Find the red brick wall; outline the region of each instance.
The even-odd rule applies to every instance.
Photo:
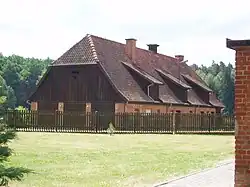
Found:
[[[177,111],[178,110],[182,112],[180,113],[190,113],[191,110],[194,113],[201,113],[202,111],[205,113],[209,112],[207,113],[215,112],[215,108],[194,107],[186,106],[172,106],[153,104],[134,104],[128,103],[130,104],[120,103],[116,103],[116,104],[115,108],[116,112],[135,112],[135,109],[139,109],[140,112],[146,112],[147,109],[149,109],[153,112],[158,112],[159,109],[160,113],[169,113],[173,111]]]
[[[241,48],[237,49],[236,56],[236,70],[235,93],[235,112],[237,124],[235,137],[236,141],[235,140],[236,145],[235,150],[235,187],[250,186],[250,47],[246,49]]]

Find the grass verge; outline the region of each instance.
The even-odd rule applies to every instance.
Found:
[[[17,139],[11,145],[15,152],[14,156],[11,159],[11,164],[31,168],[37,173],[28,175],[23,182],[17,183],[12,183],[11,186],[26,187],[30,186],[35,187],[53,186],[67,187],[71,186],[78,187],[82,186],[93,187],[97,187],[142,186],[149,186],[160,181],[164,181],[173,177],[185,174],[189,172],[209,167],[224,159],[232,158],[234,151],[234,136],[190,135],[150,135],[146,134],[132,135],[114,135],[114,136],[90,134],[68,134],[64,133],[60,134],[52,133],[36,133],[20,132]]]

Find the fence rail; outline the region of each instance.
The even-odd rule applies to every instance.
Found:
[[[50,132],[69,132],[106,133],[111,121],[115,129],[115,133],[175,133],[179,134],[184,133],[205,133],[210,134],[215,133],[219,133],[223,134],[228,133],[234,133],[235,122],[233,116],[227,116],[216,114],[158,114],[154,113],[150,114],[138,113],[90,113],[68,112],[61,112],[57,111],[53,112],[49,111],[17,111],[15,110],[6,112],[5,120],[8,125],[15,128],[18,131],[27,131]]]

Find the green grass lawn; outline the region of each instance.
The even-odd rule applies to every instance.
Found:
[[[112,136],[106,135],[84,134],[71,134],[41,133],[24,133],[18,133],[18,139],[14,141],[11,145],[15,152],[11,159],[11,164],[27,167],[34,170],[37,174],[29,174],[23,182],[11,184],[11,186],[26,187],[51,187],[55,186],[72,187],[80,187],[85,186],[90,187],[94,186],[98,187],[141,186],[152,186],[152,184],[169,179],[175,176],[182,175],[195,170],[208,167],[223,159],[232,158],[234,151],[234,136],[189,135],[117,135]]]

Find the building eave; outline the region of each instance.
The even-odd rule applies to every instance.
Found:
[[[189,75],[181,74],[184,78],[185,79],[200,87],[200,88],[209,93],[212,93],[213,92],[208,86],[203,83],[202,83],[199,81],[198,81],[190,76]]]
[[[121,91],[120,91],[112,80],[112,79],[106,70],[103,66],[102,63],[98,63],[98,66],[103,73],[105,77],[106,77],[108,81],[111,85],[114,90],[126,101],[128,102],[129,100],[128,96],[127,98],[126,95]]]
[[[175,84],[183,88],[183,89],[187,89],[185,90],[191,89],[191,87],[185,83],[181,81],[182,80],[176,78],[169,73],[167,73],[159,69],[155,69],[156,71],[162,75],[167,79],[171,81]]]
[[[55,64],[49,65],[54,67],[57,66],[73,66],[82,65],[80,66],[89,65],[96,65],[99,63],[95,62],[86,62],[82,63],[71,63],[59,64]]]
[[[126,62],[121,61],[122,64],[129,68],[137,73],[141,76],[143,77],[150,82],[156,84],[160,85],[164,85],[164,83],[152,76],[145,72],[143,72],[135,67],[131,64]]]
[[[226,38],[226,47],[231,49],[235,50],[242,47],[250,47],[250,39],[242,40],[233,40]]]
[[[45,79],[48,75],[52,68],[52,66],[48,66],[48,67],[44,74],[41,78],[37,85],[36,86],[35,90],[32,92],[31,93],[28,97],[27,101],[28,101],[32,100],[32,98],[39,88]]]

